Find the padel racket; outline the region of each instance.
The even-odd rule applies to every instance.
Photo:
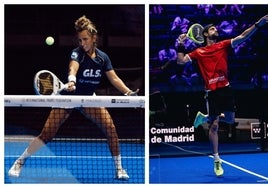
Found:
[[[188,30],[187,34],[186,35],[189,39],[198,44],[202,44],[204,42],[204,38],[202,33],[204,28],[203,27],[203,26],[197,23],[193,24],[192,24]]]
[[[60,92],[68,88],[68,86],[67,84],[63,84],[60,80],[55,74],[50,71],[46,70],[42,70],[38,72],[37,72],[34,78],[34,88],[37,95],[60,95]]]

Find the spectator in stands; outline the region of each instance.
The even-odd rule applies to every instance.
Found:
[[[189,25],[190,21],[186,18],[183,18],[179,16],[177,16],[174,20],[172,24],[171,31],[175,32],[174,31],[176,30],[178,34],[185,33],[187,32]]]
[[[151,6],[150,13],[150,14],[159,15],[161,15],[163,11],[164,10],[162,5],[158,4],[156,5],[151,5],[150,8]]]
[[[226,10],[227,12],[226,8],[227,10],[227,5],[226,4],[224,5],[214,5],[215,10],[216,14],[216,15],[221,16],[223,16],[227,14]]]
[[[169,79],[170,76],[174,74],[174,66],[177,66],[176,61],[177,57],[177,53],[175,49],[171,47],[171,46],[168,41],[158,53],[158,60],[159,66],[158,66],[154,68],[154,72],[156,72],[157,69],[158,78],[163,81]]]
[[[244,5],[233,4],[228,6],[230,6],[230,14],[233,15],[241,15],[243,13]]]
[[[214,9],[214,5],[212,4],[197,4],[197,8],[200,12],[201,13],[205,13],[205,15],[214,14],[214,10],[213,12]]]
[[[177,57],[177,53],[175,49],[171,47],[169,43],[165,44],[163,48],[158,52],[158,57],[160,62],[163,66],[163,68],[165,68],[164,65],[168,62],[172,61],[176,61]]]
[[[241,15],[243,13],[244,5],[232,4],[228,5],[226,4],[224,5],[214,5],[215,10],[217,15],[221,16],[226,15]]]
[[[191,86],[198,83],[199,77],[199,76],[193,64],[189,63],[186,63],[182,73],[182,77],[187,85]]]
[[[232,35],[236,35],[236,33],[234,33],[235,29],[238,25],[237,21],[233,19],[234,20],[228,21],[230,20],[225,20],[221,22],[219,26],[219,30],[222,31],[225,36],[226,37],[230,37]]]
[[[185,42],[184,42],[186,50],[189,51],[191,51],[199,46],[201,46],[195,43],[191,40],[187,38],[186,40],[185,38]],[[176,49],[177,49],[179,45],[179,42],[178,37],[175,41],[175,44],[174,45]]]
[[[234,52],[236,56],[248,56],[248,55],[253,53],[252,50],[253,52],[252,46],[251,46],[246,42],[244,42],[242,43],[236,47],[234,48]],[[250,38],[249,41],[251,40]]]
[[[178,84],[190,86],[196,85],[200,83],[200,78],[198,73],[195,68],[195,67],[196,66],[191,63],[187,63],[184,65],[180,65],[179,64],[180,68],[178,66],[176,74],[175,73],[172,77],[171,75],[170,82],[173,84]]]

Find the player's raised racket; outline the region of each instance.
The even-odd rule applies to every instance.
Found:
[[[203,27],[203,26],[197,23],[193,24],[192,24],[188,30],[186,35],[189,39],[198,44],[202,44],[204,42],[204,38],[202,33],[204,28]]]
[[[38,72],[37,72],[34,78],[34,89],[37,95],[60,95],[60,92],[68,88],[68,84],[64,84],[55,74],[50,71],[46,70],[42,70]]]

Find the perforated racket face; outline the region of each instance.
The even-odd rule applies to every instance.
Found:
[[[41,95],[60,95],[60,92],[68,87],[68,85],[67,84],[63,84],[56,75],[48,70],[42,70],[37,73],[36,74],[34,78],[34,87],[36,94]]]
[[[37,79],[36,81],[37,87],[39,94],[44,95],[49,95],[53,94],[54,88],[53,80],[54,80],[53,76],[48,72],[44,72],[42,73],[41,73],[37,75]]]
[[[202,34],[203,28],[200,24],[195,24],[191,26],[189,30],[190,30],[189,34],[189,38],[195,42],[199,44],[203,43],[204,42],[204,38]]]

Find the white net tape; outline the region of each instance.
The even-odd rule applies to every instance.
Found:
[[[78,107],[108,107],[110,108],[115,107],[126,108],[130,107],[139,108],[145,108],[145,96],[62,96],[49,96],[27,95],[5,95],[4,98],[4,103],[5,107],[32,107],[36,106],[47,107],[69,108]]]

